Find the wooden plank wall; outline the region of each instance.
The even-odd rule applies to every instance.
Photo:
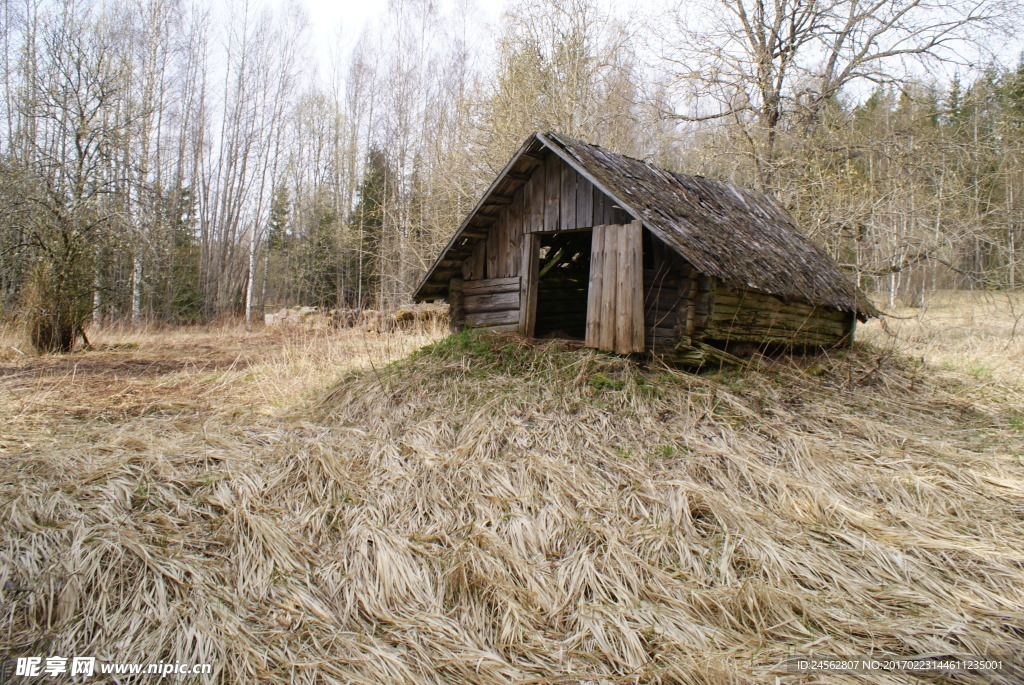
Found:
[[[494,278],[506,278],[520,273],[524,253],[522,236],[533,233],[588,229],[595,225],[624,224],[631,220],[628,214],[554,154],[550,154],[545,162],[536,167],[527,181],[513,193],[491,227],[487,231],[487,238],[478,243],[472,255],[462,262],[462,276],[467,281]]]
[[[712,280],[703,275],[655,236],[649,236],[644,274],[644,288],[645,342],[649,350],[659,353],[670,353],[680,344],[686,346],[694,339],[700,339],[711,311],[712,289]]]
[[[593,233],[585,344],[590,347],[625,354],[644,351],[644,321],[642,245],[643,225],[637,221],[628,224],[594,226]]]
[[[801,302],[785,302],[771,295],[727,286],[698,272],[659,240],[654,237],[648,244],[647,267],[644,272],[645,314],[645,342],[648,349],[660,354],[670,354],[678,347],[686,347],[702,341],[745,342],[800,346],[830,346],[851,339],[853,315],[827,307],[817,307]]]
[[[476,305],[469,291],[476,282],[501,280],[525,275],[530,278],[519,280],[519,302],[515,304],[516,323],[520,332],[531,336],[536,313],[536,292],[531,290],[531,279],[535,279],[537,242],[529,237],[537,233],[587,229],[595,225],[622,224],[630,221],[629,215],[554,154],[550,152],[545,161],[534,168],[529,178],[509,197],[491,226],[486,231],[486,238],[478,242],[469,256],[461,263],[460,306],[453,311],[453,325],[508,327],[512,309],[469,312]],[[513,299],[510,292],[502,292],[503,299],[491,301],[485,306],[508,307]],[[497,311],[510,312],[502,318]],[[505,203],[507,198],[492,198]]]
[[[461,311],[461,325],[473,328],[485,327],[498,330],[518,330],[520,314],[520,276],[461,282],[459,289],[459,300]]]

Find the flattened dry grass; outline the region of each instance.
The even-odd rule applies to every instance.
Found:
[[[100,396],[92,413],[64,414],[34,398],[45,392],[80,403],[97,392],[80,375],[7,374],[1,410],[22,409],[0,442],[0,588],[5,632],[13,655],[90,654],[114,661],[212,662],[217,682],[488,683],[585,683],[908,682],[896,674],[798,675],[784,664],[793,655],[971,654],[1019,661],[1024,641],[1024,443],[1019,386],[928,361],[901,352],[885,333],[868,326],[854,351],[829,357],[764,360],[755,368],[695,375],[549,342],[527,344],[509,337],[300,333],[222,334],[166,343],[157,356],[188,358],[192,343],[228,351],[219,367],[173,369],[135,380],[139,397],[177,383],[176,397],[193,389],[202,401],[115,416]],[[141,347],[102,350],[112,363],[150,354]],[[996,675],[961,674],[949,682],[990,683]],[[1020,682],[1022,671],[1005,671],[1000,682]],[[37,358],[7,364],[55,363]]]

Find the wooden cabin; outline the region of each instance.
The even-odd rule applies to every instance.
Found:
[[[533,134],[504,168],[431,266],[415,293],[416,301],[449,300],[452,326],[517,332],[530,337],[562,337],[583,340],[587,346],[622,353],[654,352],[686,361],[701,361],[701,350],[725,350],[740,343],[758,346],[825,347],[850,343],[856,323],[878,314],[868,300],[825,252],[808,241],[797,229],[791,216],[773,199],[761,193],[694,176],[681,175],[556,133]]]

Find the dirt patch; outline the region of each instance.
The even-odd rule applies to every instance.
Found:
[[[263,359],[274,355],[279,345],[270,339],[257,337],[243,345],[232,344],[232,340],[166,340],[159,344],[113,344],[65,355],[32,356],[16,361],[0,364],[0,388],[10,416],[20,420],[22,429],[57,419],[114,419],[158,413],[194,412],[202,409],[202,398],[225,372],[248,370],[253,359]]]

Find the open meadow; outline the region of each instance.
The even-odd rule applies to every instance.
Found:
[[[815,357],[762,358],[743,368],[689,373],[564,344],[425,329],[384,334],[355,329],[221,327],[90,331],[93,349],[66,355],[35,355],[9,330],[0,339],[0,630],[9,656],[90,655],[104,661],[210,663],[217,683],[917,683],[898,673],[797,673],[786,660],[811,654],[980,656],[1004,660],[1000,673],[955,673],[949,683],[1024,683],[1024,297],[997,293],[939,293],[926,309],[898,309],[890,319],[861,326],[854,348]]]

